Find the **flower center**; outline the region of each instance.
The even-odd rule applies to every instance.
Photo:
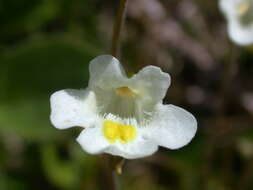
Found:
[[[109,114],[111,114],[118,117],[122,119],[132,119],[136,120],[139,124],[148,121],[146,120],[150,117],[149,110],[150,109],[144,109],[144,107],[148,107],[149,106],[143,103],[144,98],[145,100],[149,98],[147,95],[146,97],[144,92],[139,89],[129,87],[126,85],[121,85],[123,86],[111,87],[103,87],[95,88],[93,89],[96,95],[96,100],[97,102],[99,115],[104,118]]]
[[[253,0],[245,0],[239,3],[236,12],[237,10],[237,15],[238,15],[240,20],[243,25],[248,25],[252,23],[253,19]]]
[[[137,92],[136,94],[133,90],[126,86],[124,86],[122,87],[116,88],[115,91],[118,96],[125,97],[133,98],[137,96]]]
[[[104,135],[106,138],[110,143],[115,143],[117,139],[118,140],[122,143],[126,143],[132,140],[136,137],[136,128],[130,125],[125,125],[120,123],[114,122],[110,120],[105,120],[102,127],[103,127],[103,131]]]
[[[249,1],[245,1],[247,2],[243,2],[239,4],[237,11],[238,15],[242,16],[243,15],[249,10],[250,6],[250,5]]]

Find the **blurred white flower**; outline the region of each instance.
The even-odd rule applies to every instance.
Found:
[[[240,45],[248,45],[253,43],[253,0],[220,0],[220,8],[223,13],[228,21],[228,30],[230,38],[236,43]]]
[[[197,122],[193,115],[183,109],[173,105],[163,105],[162,101],[170,84],[170,78],[169,74],[162,72],[160,68],[153,66],[148,66],[144,68],[137,74],[128,79],[118,60],[110,55],[101,55],[92,60],[89,67],[90,75],[89,86],[84,90],[63,90],[55,92],[51,97],[51,121],[56,128],[60,129],[64,129],[75,126],[85,127],[77,139],[77,140],[85,151],[91,154],[107,153],[123,157],[129,159],[144,157],[152,154],[157,151],[159,145],[171,149],[177,149],[189,143],[196,133],[197,127]]]

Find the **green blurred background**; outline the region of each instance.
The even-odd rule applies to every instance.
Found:
[[[162,149],[154,155],[143,159],[127,161],[119,178],[121,190],[170,190],[231,190],[249,190],[253,188],[253,47],[237,47],[228,39],[225,20],[218,9],[218,1],[200,0],[136,0],[129,2],[126,22],[123,33],[121,59],[128,73],[132,74],[148,64],[156,65],[172,75],[172,83],[164,103],[175,104],[189,110],[198,120],[199,129],[196,136],[190,144],[184,148],[174,151]],[[85,0],[0,0],[0,167],[0,190],[55,189],[71,190],[76,189],[106,189],[101,171],[101,157],[86,154],[75,140],[81,129],[75,128],[61,131],[53,128],[49,120],[50,109],[49,98],[52,93],[58,90],[68,88],[85,88],[89,79],[88,68],[89,61],[96,56],[110,52],[112,27],[119,1]]]

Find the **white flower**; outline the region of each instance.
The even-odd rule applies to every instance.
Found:
[[[228,21],[228,30],[230,38],[236,43],[240,45],[248,45],[253,43],[253,0],[220,0],[220,3],[219,3],[221,11],[223,12],[226,17]]]
[[[151,66],[144,67],[138,74],[128,78],[118,60],[110,55],[101,55],[92,60],[89,67],[90,75],[89,86],[84,90],[63,90],[55,92],[51,97],[51,121],[56,128],[60,129],[64,129],[75,126],[80,126],[85,128],[78,137],[77,140],[85,151],[91,154],[107,153],[123,157],[129,159],[144,157],[152,154],[157,151],[159,145],[171,149],[177,149],[189,143],[195,134],[197,129],[197,123],[193,115],[183,109],[173,105],[163,105],[162,101],[170,84],[170,76],[166,73],[162,72],[159,67]]]

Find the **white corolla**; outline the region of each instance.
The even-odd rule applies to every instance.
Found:
[[[230,38],[236,43],[240,45],[248,45],[253,43],[253,0],[220,0],[220,8],[223,13],[228,21],[228,30]]]
[[[87,88],[83,90],[78,90],[68,89],[55,92],[51,97],[51,121],[54,126],[59,129],[64,129],[75,126],[79,126],[84,128],[77,140],[85,151],[91,154],[107,153],[123,157],[129,159],[133,159],[148,156],[157,151],[159,145],[171,149],[177,149],[189,143],[196,133],[197,128],[197,124],[196,120],[192,114],[181,108],[173,105],[163,105],[162,101],[170,84],[170,78],[169,74],[162,72],[159,67],[151,66],[147,66],[130,78],[127,77],[121,65],[117,59],[109,55],[101,55],[92,60],[89,67],[90,75],[89,83]]]

